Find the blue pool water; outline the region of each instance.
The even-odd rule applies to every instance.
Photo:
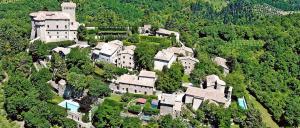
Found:
[[[238,98],[238,103],[240,107],[243,107],[241,108],[245,110],[246,108],[247,110],[247,105],[245,99],[243,98]]]
[[[60,106],[68,109],[73,112],[77,112],[79,107],[79,104],[70,100],[66,100],[58,104]]]

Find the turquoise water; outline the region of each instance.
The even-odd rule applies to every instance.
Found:
[[[243,108],[244,110],[248,108],[247,107],[246,102],[244,98],[238,98],[238,103],[241,108],[242,106],[242,110]]]
[[[79,107],[79,104],[75,102],[67,100],[64,101],[58,104],[60,106],[68,109],[73,112],[77,112]]]

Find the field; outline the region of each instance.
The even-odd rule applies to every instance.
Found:
[[[248,105],[249,103],[252,104],[253,104],[254,108],[258,110],[261,114],[262,118],[262,120],[266,125],[267,127],[274,128],[279,128],[279,127],[273,120],[271,116],[273,116],[267,112],[269,111],[263,107],[256,99],[256,98],[251,95],[248,93],[249,98],[247,98]]]

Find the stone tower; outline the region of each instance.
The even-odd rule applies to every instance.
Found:
[[[62,12],[68,13],[70,16],[71,21],[76,21],[76,14],[75,16],[76,12],[75,14],[76,8],[76,4],[72,2],[64,2],[61,4]]]

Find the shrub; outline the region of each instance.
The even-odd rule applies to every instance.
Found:
[[[132,43],[139,43],[140,42],[140,38],[138,34],[134,34],[128,38],[128,41]]]
[[[137,114],[141,112],[141,106],[137,105],[133,105],[129,107],[128,106],[128,111],[134,114]]]
[[[146,103],[143,109],[144,114],[149,115],[157,115],[159,112],[159,110],[155,108],[152,108],[150,103]]]
[[[85,113],[82,117],[82,121],[86,123],[90,122],[89,117],[89,113]]]
[[[73,41],[61,41],[59,42],[53,42],[47,43],[48,48],[51,49],[55,48],[56,47],[65,47],[75,44],[75,42]]]
[[[157,96],[153,95],[148,95],[138,94],[134,94],[126,93],[122,95],[121,100],[123,102],[128,102],[133,99],[136,98],[143,98],[149,100],[147,101],[151,101],[153,99],[157,99]]]
[[[121,101],[124,102],[128,102],[134,98],[130,95],[128,94],[130,93],[126,93],[121,96]]]

